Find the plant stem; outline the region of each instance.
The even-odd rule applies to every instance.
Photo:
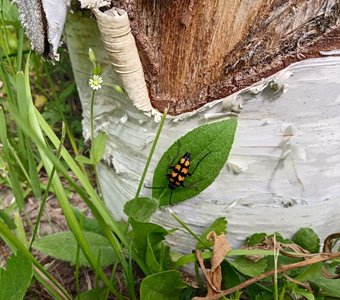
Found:
[[[149,166],[156,146],[165,121],[168,110],[169,109],[165,108],[161,121],[159,126],[154,140],[152,146],[150,150],[150,154],[149,155],[143,171],[139,185],[136,192],[135,199],[137,199],[139,195],[143,185],[144,179],[145,181],[146,174]]]
[[[90,104],[90,125],[91,143],[91,152],[93,155],[94,147],[94,100],[95,92],[96,91],[92,90]]]
[[[277,273],[278,263],[279,249],[277,248],[276,239],[275,233],[273,239],[274,245],[273,243],[273,248],[274,256],[273,254],[274,262],[274,298],[275,300],[279,300],[278,289],[278,282]]]
[[[186,229],[197,241],[201,243],[209,249],[211,250],[211,245],[209,244],[204,240],[203,240],[188,227],[170,208],[169,207],[169,210],[174,219]]]

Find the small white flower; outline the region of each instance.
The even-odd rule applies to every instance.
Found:
[[[103,82],[103,80],[101,76],[97,75],[93,75],[93,77],[89,79],[89,85],[93,90],[97,90],[101,89],[102,86],[101,85]]]

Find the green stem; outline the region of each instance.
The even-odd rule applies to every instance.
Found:
[[[92,156],[94,153],[94,100],[95,92],[96,91],[92,90],[90,104],[90,125],[91,143],[91,150]]]
[[[209,249],[211,250],[211,245],[209,244],[204,240],[203,240],[188,227],[171,209],[169,209],[171,214],[175,220],[187,230],[196,240],[204,245]]]
[[[274,262],[274,267],[275,271],[274,276],[274,298],[275,300],[279,300],[278,287],[278,280],[277,275],[278,261],[279,251],[276,246],[276,237],[274,233],[274,245],[273,250],[274,256],[273,254]]]
[[[95,90],[92,90],[91,98],[90,111],[90,123],[91,145],[90,158],[93,163],[95,160],[95,146],[94,127],[94,102]],[[98,171],[95,163],[94,165],[94,170],[97,186],[99,193],[102,197],[102,190],[100,185]]]
[[[161,121],[154,140],[145,166],[144,168],[140,182],[135,196],[135,199],[137,199],[143,186],[143,183],[145,179],[147,171],[149,166],[156,146],[165,121],[168,110],[167,107],[164,111]]]

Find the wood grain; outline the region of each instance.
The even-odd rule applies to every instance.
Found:
[[[340,46],[339,31],[339,4],[337,0],[290,0],[286,1],[278,0],[233,0],[225,1],[185,0],[181,1],[165,0],[136,0],[120,3],[128,12],[141,57],[153,106],[161,110],[170,104],[170,113],[178,114],[195,109],[210,101],[224,97],[236,91],[276,72],[292,62],[320,55],[310,49],[316,45],[319,50],[330,50]]]

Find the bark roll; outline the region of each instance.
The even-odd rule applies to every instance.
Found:
[[[143,70],[134,38],[131,32],[130,21],[125,10],[113,8],[102,13],[99,9],[93,10],[97,19],[98,25],[104,45],[109,57],[113,69],[118,75],[123,87],[134,104],[139,109],[143,111],[149,111],[152,109],[144,76]]]

